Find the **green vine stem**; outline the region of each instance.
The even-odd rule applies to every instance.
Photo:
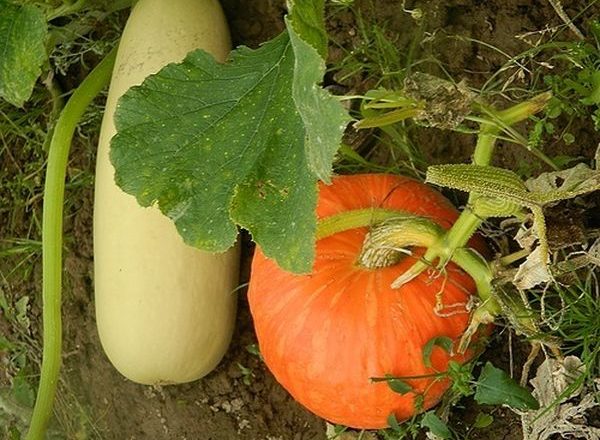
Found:
[[[432,265],[435,258],[440,258],[446,262],[451,259],[455,250],[465,245],[468,240],[475,232],[482,222],[481,218],[475,215],[467,208],[459,217],[450,230],[444,233],[439,240],[434,246],[429,246],[424,256],[403,274],[395,280],[391,287],[398,288],[418,275]],[[468,215],[464,214],[468,211]]]
[[[360,266],[371,268],[387,267],[397,263],[403,256],[406,249],[414,246],[423,247],[433,246],[443,234],[443,229],[438,225],[427,218],[411,215],[403,217],[398,217],[383,221],[371,228],[363,244],[362,249],[357,261]]]
[[[473,164],[480,165],[489,165],[492,158],[496,139],[502,130],[507,130],[513,125],[523,121],[542,110],[547,104],[552,97],[551,92],[546,92],[535,96],[531,99],[515,105],[504,110],[500,111],[488,107],[480,106],[480,111],[490,119],[481,123],[479,134],[473,157]]]
[[[368,227],[387,220],[396,219],[411,219],[416,217],[414,215],[404,212],[395,210],[380,208],[367,208],[349,211],[330,216],[323,219],[319,220],[316,235],[316,241],[326,237],[346,230],[363,227]]]
[[[371,269],[393,265],[401,258],[403,249],[415,246],[436,249],[439,243],[443,243],[444,230],[430,219],[399,211],[377,208],[370,208],[341,213],[320,220],[317,227],[317,238],[321,239],[346,230],[361,227],[369,227],[370,231],[366,238],[360,255],[357,259],[357,264]],[[492,323],[497,316],[504,311],[493,287],[494,272],[486,261],[473,250],[462,247],[455,250],[449,258],[471,276],[475,283],[480,303],[470,316],[469,324],[459,342],[458,352],[465,353],[480,325]],[[516,320],[524,328],[535,327],[535,321],[528,311],[516,301],[511,312],[511,318]]]
[[[515,105],[507,109],[500,111],[485,107],[479,109],[488,116],[489,120],[481,123],[476,146],[474,151],[472,164],[485,166],[491,163],[497,137],[502,130],[526,119],[543,109],[552,96],[549,91],[536,96],[529,100]],[[394,282],[393,287],[399,287],[412,279],[437,260],[436,266],[441,269],[449,261],[456,250],[464,246],[486,218],[479,216],[468,207],[474,204],[478,195],[471,193],[468,200],[467,209],[464,209],[451,229],[445,233],[439,244],[428,248],[422,260],[418,262]]]
[[[415,246],[433,249],[444,235],[443,229],[430,219],[399,211],[379,208],[370,208],[343,212],[320,220],[317,227],[317,238],[321,239],[339,232],[360,227],[371,227],[370,231],[366,238],[360,255],[357,260],[357,264],[369,268],[385,267],[395,264],[401,256],[401,249]],[[493,295],[492,284],[493,275],[490,268],[483,258],[470,249],[462,248],[456,250],[450,259],[454,262],[472,277],[476,285],[478,295],[482,303],[473,314],[468,328],[459,345],[459,350],[465,351],[472,337],[481,323],[491,323],[502,310]]]
[[[453,255],[452,260],[470,275],[473,280],[474,280],[481,303],[473,312],[470,317],[469,325],[463,334],[459,343],[458,350],[459,353],[464,353],[469,346],[472,338],[476,333],[480,325],[492,323],[497,315],[503,311],[495,296],[492,285],[493,277],[493,272],[485,260],[472,250],[465,248],[458,248]],[[529,324],[529,319],[525,314],[522,319],[526,319]]]
[[[43,262],[43,283],[42,290],[43,312],[43,348],[41,374],[36,400],[26,440],[43,440],[51,415],[58,382],[61,362],[62,336],[61,310],[63,205],[67,164],[70,147],[76,126],[90,103],[109,82],[116,55],[116,47],[94,68],[75,91],[63,109],[57,121],[50,144],[44,192],[42,232]]]

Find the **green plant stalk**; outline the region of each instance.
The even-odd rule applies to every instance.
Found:
[[[496,111],[492,109],[481,107],[482,111],[490,116],[490,120],[480,123],[480,129],[472,161],[473,165],[489,165],[492,159],[497,137],[503,128],[507,128],[528,118],[543,109],[551,97],[551,93],[547,92],[536,96],[529,100],[515,105],[503,111]],[[440,244],[428,248],[422,260],[418,262],[394,282],[393,287],[399,287],[416,276],[428,267],[428,263],[432,263],[439,259],[436,267],[441,268],[450,260],[456,249],[464,247],[474,233],[487,218],[476,215],[471,209],[464,209],[455,223],[442,239]],[[473,205],[476,195],[470,194],[467,206]]]
[[[492,288],[493,274],[491,269],[482,257],[469,249],[465,248],[460,248],[455,250],[452,260],[470,275],[474,281],[477,289],[478,295],[482,302],[471,315],[468,327],[463,334],[459,343],[458,352],[463,354],[467,350],[473,337],[481,324],[488,324],[493,322],[495,317],[502,312],[502,308],[495,296]],[[528,320],[524,314],[522,320]]]
[[[319,220],[316,235],[316,241],[343,231],[356,228],[373,226],[375,224],[392,219],[399,219],[414,218],[414,215],[402,211],[380,208],[367,208],[349,211],[330,216],[323,219]]]
[[[480,125],[480,130],[478,136],[476,146],[473,154],[472,163],[478,165],[489,165],[492,158],[497,135],[499,134],[501,130],[499,126],[485,122]]]
[[[43,349],[41,373],[37,396],[26,440],[42,440],[51,416],[60,371],[62,342],[61,301],[62,271],[62,244],[63,208],[66,172],[70,147],[76,126],[90,103],[109,82],[116,55],[116,47],[94,68],[75,91],[63,109],[56,124],[50,145],[44,192],[42,228],[43,266],[43,286],[42,290],[43,312]]]
[[[389,257],[390,249],[397,249],[409,246],[426,247],[434,248],[439,241],[445,236],[441,227],[429,219],[404,212],[380,208],[370,208],[349,211],[334,215],[320,220],[317,227],[317,238],[321,239],[346,230],[361,227],[372,227],[369,237],[365,240],[361,254],[357,260],[357,264],[372,268],[394,264],[395,260]],[[470,249],[464,248],[459,248],[450,256],[451,260],[469,274],[474,281],[481,303],[471,316],[469,325],[462,337],[457,350],[463,354],[467,349],[472,338],[481,324],[487,324],[492,322],[496,316],[502,312],[502,308],[495,296],[492,285],[493,273],[486,261],[479,255]],[[529,322],[528,314],[523,314],[523,320],[525,324]]]
[[[365,227],[374,227],[387,228],[379,241],[397,247],[409,246],[428,247],[435,248],[435,242],[445,237],[440,227],[430,219],[412,214],[404,211],[381,208],[367,208],[343,212],[318,220],[316,236],[317,240],[351,229]],[[473,252],[465,248],[460,248],[452,255],[451,259],[473,277],[476,284],[481,290],[481,299],[488,300],[491,296],[491,287],[492,275],[491,271],[483,259]],[[402,224],[402,227],[394,227]],[[465,228],[470,226],[465,224]]]
[[[393,265],[399,260],[390,254],[398,253],[401,248],[410,247],[437,248],[445,236],[442,228],[430,219],[401,211],[379,208],[370,208],[343,212],[320,220],[317,227],[317,235],[319,239],[350,229],[362,227],[370,227],[369,235],[365,240],[360,254],[355,264],[371,269]],[[493,286],[494,272],[482,256],[468,248],[460,247],[448,258],[466,272],[474,281],[480,302],[470,316],[469,324],[458,343],[458,353],[465,353],[481,325],[492,323],[497,316],[505,311]],[[516,320],[523,328],[536,328],[536,322],[522,303],[515,302],[510,313],[510,318]],[[464,229],[473,226],[464,224]],[[424,267],[431,267],[426,262]]]
[[[391,284],[393,288],[398,288],[415,277],[423,271],[432,266],[433,262],[438,258],[445,263],[452,259],[454,252],[458,249],[463,247],[481,224],[484,220],[475,214],[469,209],[465,209],[461,214],[450,230],[444,233],[436,244],[428,247],[422,258]]]

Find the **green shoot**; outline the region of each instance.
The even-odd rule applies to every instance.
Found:
[[[44,193],[43,224],[42,229],[43,263],[43,351],[42,368],[37,396],[29,429],[26,439],[31,440],[41,440],[50,419],[60,370],[62,339],[61,305],[62,265],[62,235],[64,194],[67,163],[71,142],[76,126],[90,103],[108,83],[117,50],[113,50],[86,78],[72,95],[62,111],[55,128],[50,146]]]
[[[594,312],[600,309],[600,289],[596,273],[592,267],[588,267],[587,272],[579,276],[573,284],[565,286],[554,284],[544,291],[535,292],[536,301],[532,303],[540,312],[545,326],[549,335],[560,338],[565,355],[575,355],[581,358],[586,367],[584,373],[585,379],[591,381],[600,376],[600,347],[598,343],[600,339],[600,314]]]

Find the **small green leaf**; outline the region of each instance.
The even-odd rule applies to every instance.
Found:
[[[575,138],[573,134],[569,133],[565,133],[563,136],[563,142],[564,140],[565,144],[570,145],[574,143],[575,142]]]
[[[262,354],[260,353],[260,349],[258,345],[259,344],[249,344],[245,347],[247,352],[256,356],[262,359]]]
[[[400,425],[394,413],[392,413],[388,416],[387,421],[388,425],[392,430],[396,431],[400,431],[401,429]]]
[[[451,439],[452,435],[448,427],[433,411],[429,411],[422,416],[421,423],[421,427],[428,428],[431,433],[443,439]]]
[[[430,368],[432,367],[431,362],[431,355],[434,347],[436,346],[441,348],[448,353],[452,352],[453,345],[454,343],[452,339],[446,336],[439,336],[431,339],[426,343],[423,349],[423,360],[425,367]]]
[[[8,339],[1,335],[0,336],[0,353],[12,350],[14,348],[14,344],[9,341]]]
[[[557,118],[561,115],[562,111],[562,104],[560,100],[555,97],[553,97],[549,102],[545,110],[545,113],[548,118],[553,119]]]
[[[473,424],[473,427],[479,429],[485,428],[489,426],[493,423],[494,419],[495,418],[491,415],[486,413],[481,412],[477,414],[476,419]]]
[[[585,98],[581,99],[581,102],[586,105],[600,105],[600,71],[597,70],[590,73],[589,78],[587,78],[588,85],[591,89],[589,93]]]
[[[386,375],[386,381],[389,387],[395,392],[401,394],[405,394],[414,390],[409,384],[402,380],[391,375]]]
[[[524,410],[531,409],[539,409],[539,404],[529,391],[522,387],[502,370],[495,367],[488,361],[484,367],[478,379],[476,387],[475,399],[479,404],[499,405],[504,404],[516,409]]]
[[[32,5],[12,3],[6,0],[0,0],[0,96],[13,105],[20,107],[31,95],[34,86],[41,73],[41,67],[47,58],[45,46],[45,41],[47,34],[47,25],[44,15],[41,10]]]
[[[468,363],[462,364],[454,360],[450,360],[448,363],[448,367],[447,374],[450,378],[452,383],[451,387],[454,392],[460,395],[467,396],[473,394],[471,382],[472,378],[471,374],[472,364]]]
[[[14,378],[12,383],[11,392],[14,398],[15,402],[22,406],[29,408],[33,407],[35,400],[35,394],[34,390],[32,386],[26,379],[25,375],[21,369],[18,374]]]

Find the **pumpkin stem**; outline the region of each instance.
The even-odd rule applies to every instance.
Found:
[[[469,346],[472,338],[476,333],[480,325],[492,323],[497,315],[503,311],[496,297],[492,286],[493,274],[492,270],[484,258],[474,251],[466,248],[458,248],[452,256],[452,260],[471,276],[475,283],[480,301],[480,303],[470,317],[469,325],[460,340],[458,350],[459,353],[464,353]]]
[[[357,260],[358,265],[371,269],[392,266],[410,252],[410,247],[424,247],[434,252],[438,256],[443,255],[447,252],[448,242],[444,229],[430,219],[402,212],[376,208],[372,208],[345,212],[319,220],[316,236],[320,239],[345,230],[361,227],[371,227],[365,238],[361,252]],[[491,323],[497,315],[503,311],[492,285],[494,275],[492,269],[482,256],[469,248],[457,247],[447,257],[469,274],[474,281],[478,292],[479,304],[471,315],[469,325],[460,341],[458,351],[463,354],[469,346],[480,325]],[[410,280],[416,275],[410,270],[401,276],[402,279],[409,273]],[[418,264],[427,267],[428,261],[421,259]],[[472,223],[467,221],[465,229],[472,229]],[[529,323],[530,318],[522,318]]]
[[[401,220],[408,217],[414,217],[414,215],[402,211],[382,208],[367,208],[363,209],[352,210],[329,216],[319,220],[316,233],[316,239],[319,240],[343,231],[363,227],[369,227],[387,220],[394,219]]]
[[[357,261],[360,266],[372,269],[391,266],[397,263],[410,252],[407,248],[414,247],[432,247],[443,234],[443,228],[426,218],[407,215],[402,217],[385,220],[371,229],[365,238],[362,249]]]
[[[444,243],[444,230],[437,224],[426,218],[414,216],[406,216],[401,218],[394,218],[384,221],[372,228],[365,238],[361,254],[358,259],[358,264],[364,267],[372,269],[390,266],[397,263],[401,258],[409,252],[408,248],[413,246],[435,248],[440,242]],[[458,349],[459,353],[464,353],[469,346],[472,338],[476,333],[480,325],[491,323],[502,309],[494,293],[492,285],[493,275],[492,270],[484,258],[474,251],[467,248],[458,248],[449,256],[451,260],[469,274],[474,281],[478,292],[479,304],[471,316],[469,325],[462,337]]]

